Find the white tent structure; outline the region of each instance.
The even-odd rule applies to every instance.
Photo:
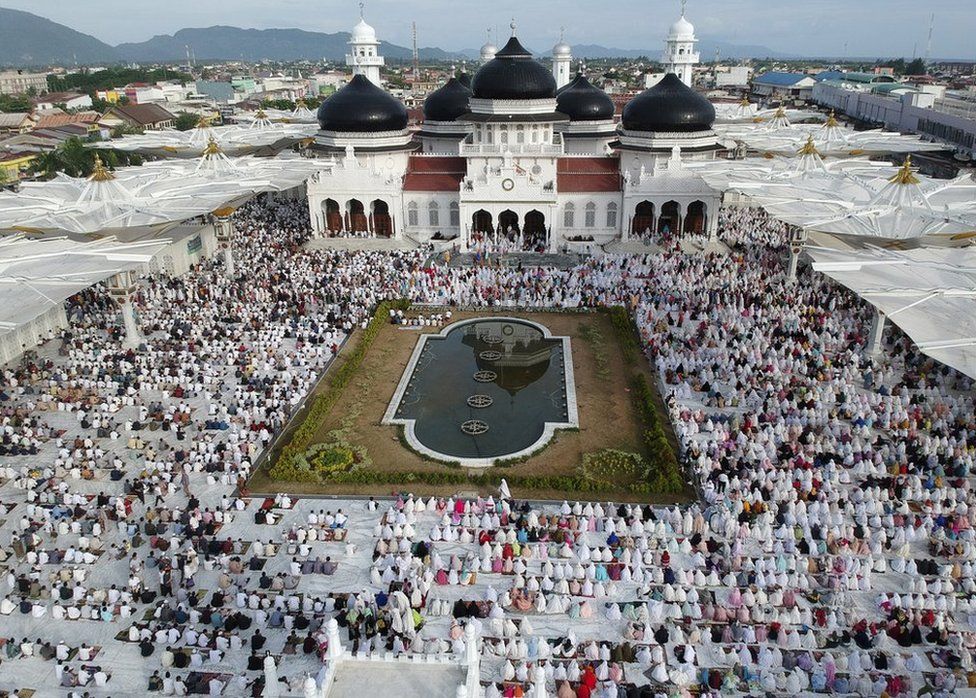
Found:
[[[768,127],[779,128],[800,122],[812,122],[821,123],[826,119],[820,111],[803,109],[788,109],[781,107],[773,109],[761,109],[758,104],[750,103],[746,98],[737,103],[713,103],[716,110],[716,124],[762,124]]]
[[[823,163],[815,151],[805,146],[794,166],[766,164],[761,160],[709,163],[695,169],[710,186],[726,191],[732,190],[748,196],[753,203],[762,206],[771,215],[787,223],[812,231],[880,240],[913,240],[931,236],[950,237],[976,231],[976,181],[969,175],[950,180],[938,180],[917,175],[911,168],[910,157],[899,169],[858,160]]]
[[[64,302],[73,295],[93,285],[130,272],[138,271],[152,260],[153,256],[169,244],[168,240],[121,244],[113,237],[91,242],[79,242],[65,238],[31,239],[21,234],[0,238],[0,363],[10,361],[46,339],[58,330],[67,326]]]
[[[171,130],[153,131],[95,143],[91,147],[144,153],[162,157],[196,157],[203,154],[211,141],[215,141],[224,153],[231,155],[246,155],[263,148],[281,150],[303,140],[313,137],[318,128],[313,119],[312,123],[273,123],[267,118],[246,123],[226,126],[211,126],[204,120],[195,128],[185,131]]]
[[[209,213],[219,208],[237,204],[261,192],[286,190],[300,185],[315,172],[328,166],[319,161],[298,156],[278,158],[225,158],[212,140],[203,157],[196,161],[178,160],[124,168],[111,172],[96,158],[95,172],[87,179],[60,175],[48,182],[24,183],[18,192],[0,192],[0,229],[14,229],[33,232],[54,231],[82,234],[140,228],[160,228]]]
[[[825,157],[843,157],[909,153],[945,150],[943,145],[926,142],[921,137],[880,130],[858,131],[843,125],[832,115],[823,124],[796,124],[791,122],[785,111],[777,111],[771,119],[755,122],[716,123],[714,128],[724,139],[749,151],[779,155],[791,155],[804,146],[811,136],[819,152]]]
[[[308,108],[304,100],[297,100],[295,109],[291,111],[272,109],[260,109],[254,112],[243,112],[235,114],[233,118],[238,122],[260,127],[268,127],[274,124],[317,124],[317,117],[316,112]]]
[[[807,250],[814,260],[813,269],[828,275],[872,304],[886,317],[900,327],[925,354],[971,377],[976,379],[976,248],[919,248],[905,251],[872,249],[844,251],[814,247]]]

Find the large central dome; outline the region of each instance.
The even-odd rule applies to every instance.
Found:
[[[710,129],[715,119],[715,109],[707,99],[687,86],[674,73],[669,73],[656,85],[634,97],[624,108],[621,121],[624,129],[630,131],[655,132],[687,132],[706,131]]]
[[[473,97],[484,99],[515,100],[550,99],[555,96],[556,86],[555,79],[549,70],[533,58],[531,53],[522,46],[514,35],[502,50],[497,53],[494,58],[479,69],[472,82]]]
[[[405,106],[387,92],[375,85],[364,75],[360,74],[353,77],[349,83],[323,102],[319,108],[317,116],[320,127],[323,131],[346,133],[372,133],[394,131],[401,131],[407,127],[408,115]]]

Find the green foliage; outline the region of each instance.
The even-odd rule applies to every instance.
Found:
[[[180,111],[173,120],[173,125],[176,130],[183,131],[187,131],[193,129],[199,122],[200,118],[198,115],[184,111]]]
[[[0,94],[0,112],[9,113],[16,112],[18,113],[31,112],[33,108],[29,97],[25,95],[16,95]]]
[[[369,349],[384,323],[388,322],[390,309],[406,310],[409,306],[409,301],[385,301],[379,304],[372,318],[363,331],[358,346],[346,358],[344,362],[335,370],[328,390],[315,397],[303,421],[296,429],[289,442],[283,449],[270,474],[277,479],[291,479],[287,477],[280,477],[274,473],[291,473],[310,444],[321,423],[325,420],[357,372]]]
[[[111,150],[96,150],[85,147],[85,142],[75,136],[67,139],[54,150],[39,155],[31,165],[30,172],[48,177],[60,172],[73,177],[87,177],[92,173],[96,154],[100,156],[105,166],[111,169],[124,165],[141,163],[141,158],[123,152]]]
[[[284,99],[266,99],[261,102],[261,107],[264,109],[274,109],[282,111],[293,111],[296,107],[295,101]]]
[[[589,324],[581,324],[579,328],[579,334],[583,340],[590,344],[593,349],[594,359],[597,367],[596,372],[598,377],[604,380],[610,379],[610,364],[604,336],[597,328]]]
[[[631,316],[623,306],[612,306],[607,311],[618,338],[618,342],[624,355],[624,359],[628,366],[632,366],[637,363],[642,353],[639,343],[637,330]]]
[[[650,465],[648,475],[651,492],[678,493],[683,489],[681,470],[677,457],[668,440],[658,415],[653,392],[644,375],[638,375],[632,381],[632,393],[634,401],[644,423],[643,439],[647,459]]]
[[[150,84],[162,81],[177,81],[184,83],[193,81],[192,76],[165,68],[156,69],[121,67],[111,67],[95,72],[84,71],[63,75],[48,75],[48,89],[53,92],[76,91],[87,93],[91,95],[97,90],[102,90],[125,86],[131,83],[141,82]]]

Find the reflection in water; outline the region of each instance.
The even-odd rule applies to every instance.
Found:
[[[421,443],[437,452],[461,458],[488,458],[504,456],[528,448],[541,437],[546,422],[568,422],[567,412],[562,339],[548,339],[535,326],[512,320],[488,319],[462,325],[452,330],[444,337],[428,337],[420,358],[396,411],[396,418],[415,420],[414,433]],[[468,401],[478,396],[474,404]]]

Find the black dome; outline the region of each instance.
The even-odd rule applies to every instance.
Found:
[[[457,77],[459,82],[463,85],[470,90],[471,86],[471,79],[470,75],[465,72],[461,72]]]
[[[406,107],[391,95],[360,74],[353,77],[349,83],[326,100],[320,105],[317,116],[320,127],[324,131],[347,132],[368,132],[399,131],[406,128],[408,119]]]
[[[463,84],[459,78],[452,77],[446,84],[429,95],[424,102],[424,119],[432,121],[454,121],[459,117],[469,111],[468,101],[472,94],[470,89]]]
[[[513,36],[502,50],[498,51],[493,59],[479,69],[472,82],[473,97],[485,99],[542,99],[555,97],[556,85],[555,80],[550,71],[533,57]]]
[[[677,132],[691,132],[709,130],[715,119],[715,109],[709,101],[687,86],[674,73],[669,73],[658,84],[634,97],[625,107],[622,114],[622,125],[625,130],[636,131]]]
[[[611,99],[601,90],[590,83],[581,72],[574,80],[566,85],[557,92],[557,111],[569,117],[571,121],[586,121],[609,120],[613,118],[615,108]]]

